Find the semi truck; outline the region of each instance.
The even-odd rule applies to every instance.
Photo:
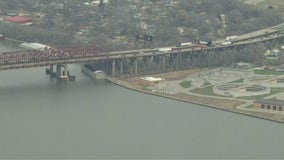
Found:
[[[226,37],[226,41],[229,41],[237,39],[237,35],[232,35],[234,36],[230,36]]]
[[[191,42],[183,42],[179,43],[175,46],[177,47],[188,46],[192,46],[193,43]]]
[[[222,45],[226,46],[227,45],[231,45],[233,43],[230,41],[224,41],[226,42],[222,42]]]
[[[172,50],[172,48],[170,47],[165,47],[163,48],[157,48],[159,52],[168,52]]]

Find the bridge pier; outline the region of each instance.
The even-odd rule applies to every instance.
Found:
[[[177,54],[176,57],[176,68],[175,66],[176,70],[180,70],[179,69],[180,64],[181,54]]]
[[[56,76],[58,79],[61,75],[61,65],[56,65]]]
[[[116,60],[114,58],[112,61],[112,77],[115,77],[116,75]]]
[[[50,73],[53,73],[53,66],[52,63],[49,67]]]
[[[53,65],[50,65],[50,67],[46,69],[46,74],[49,74],[51,78],[55,78],[59,80],[70,81],[68,80],[72,81],[75,81],[75,76],[70,76],[69,74],[69,70],[68,72],[67,66],[66,64],[62,65],[63,64],[57,64],[56,67],[56,72],[53,71]],[[63,71],[61,70],[62,66],[64,70]]]
[[[166,70],[166,56],[164,56],[166,55],[162,56],[162,72],[165,72]]]
[[[52,78],[53,78],[57,76],[53,69],[53,65],[50,65],[50,67],[46,69],[46,74],[51,76],[49,77]]]
[[[138,74],[138,60],[139,59],[135,58],[134,63],[135,72],[135,76],[139,75]]]
[[[123,75],[123,59],[121,59],[120,62],[120,77],[124,76]]]

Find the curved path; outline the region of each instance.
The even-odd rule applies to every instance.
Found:
[[[257,112],[262,113],[271,113],[275,114],[284,115],[284,112],[282,111],[264,110],[248,107],[249,106],[253,105],[254,101],[255,100],[250,100],[234,98],[230,97],[221,97],[217,96],[203,95],[191,92],[189,91],[195,88],[194,87],[188,88],[184,88],[179,85],[179,83],[185,80],[184,78],[183,80],[169,81],[167,83],[167,90],[166,94],[173,95],[173,94],[184,93],[188,95],[198,96],[199,97],[212,98],[224,100],[229,100],[240,101],[244,102],[244,103],[237,106],[234,106],[234,108],[245,111]],[[277,95],[272,95],[264,98],[268,98],[267,99],[275,97]],[[278,93],[282,95],[284,94],[282,93]]]

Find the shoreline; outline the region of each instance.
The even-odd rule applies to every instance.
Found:
[[[107,80],[119,86],[135,91],[147,94],[161,97],[179,101],[189,103],[200,105],[204,107],[209,107],[211,108],[229,112],[239,114],[256,118],[260,119],[267,120],[283,124],[284,123],[284,119],[280,118],[271,117],[274,115],[267,113],[256,112],[250,111],[246,111],[238,109],[237,107],[241,105],[245,104],[245,102],[239,104],[239,105],[231,107],[222,107],[208,104],[184,98],[180,98],[180,97],[174,95],[164,94],[159,93],[151,92],[141,89],[138,87],[136,87],[132,84],[123,79],[121,79],[110,77],[106,77]],[[210,99],[218,99],[222,101],[228,101],[230,100],[220,98],[208,97],[196,96],[204,100],[209,98]],[[242,101],[237,99],[234,101]]]

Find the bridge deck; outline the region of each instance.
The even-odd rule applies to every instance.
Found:
[[[130,58],[147,56],[158,55],[165,55],[173,53],[180,53],[194,51],[216,49],[229,47],[249,44],[272,40],[275,39],[284,37],[284,33],[278,28],[284,28],[284,22],[283,24],[253,32],[238,36],[236,40],[232,41],[235,43],[228,45],[224,45],[218,44],[213,47],[205,47],[195,44],[196,45],[182,47],[168,46],[173,50],[167,51],[158,50],[160,48],[148,49],[130,50],[122,51],[106,52],[96,46],[81,47],[65,48],[53,47],[46,49],[42,51],[34,50],[22,51],[8,52],[4,52],[0,53],[0,70],[23,68],[46,66],[53,64],[59,64],[80,63],[96,61],[117,59],[126,58]],[[220,42],[225,40],[219,40]]]

